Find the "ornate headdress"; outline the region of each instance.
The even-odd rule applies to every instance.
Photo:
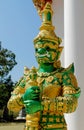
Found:
[[[54,45],[54,47],[58,52],[60,55],[61,53],[61,52],[63,48],[64,47],[61,47],[59,46],[62,41],[61,38],[57,37],[57,36],[54,31],[55,29],[55,28],[52,24],[52,15],[53,13],[50,2],[47,2],[44,8],[41,12],[42,18],[42,26],[41,24],[39,35],[38,33],[37,37],[34,38],[34,44],[36,48],[38,42],[41,41],[41,44],[44,40],[44,42],[47,41],[48,45],[51,41]]]
[[[41,12],[44,8],[47,2],[52,3],[52,0],[33,0],[33,2],[37,10],[39,15],[41,16]]]

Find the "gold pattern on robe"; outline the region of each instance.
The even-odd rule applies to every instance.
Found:
[[[54,85],[49,85],[44,88],[43,91],[42,96],[45,97],[54,98],[60,95],[61,86],[60,86],[56,84],[52,84]]]

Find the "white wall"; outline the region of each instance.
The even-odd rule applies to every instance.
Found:
[[[83,59],[84,53],[84,42],[83,44],[84,38],[84,0],[65,0],[64,3],[64,11],[65,9],[64,14],[65,19],[64,21],[65,43],[65,65],[67,65],[71,63],[72,62],[76,63],[75,64],[75,73],[77,77],[80,88],[81,86],[81,91],[82,91],[81,95],[79,99],[79,104],[76,112],[71,115],[70,118],[68,116],[69,126],[69,130],[80,130],[84,129],[83,127],[84,127],[83,115],[84,105],[83,101],[84,97],[84,89],[83,85],[84,75],[84,57]],[[71,121],[71,125],[70,123]]]
[[[64,38],[64,0],[53,0],[52,6],[53,10],[53,23],[55,27],[56,31],[56,33],[59,37]]]
[[[53,10],[53,24],[55,27],[55,31],[58,37],[59,36],[61,39],[62,37],[62,42],[61,46],[64,46],[64,0],[53,0],[52,6]],[[61,56],[60,60],[61,59],[62,66],[64,66],[64,51],[63,49]]]
[[[84,128],[83,114],[84,106],[83,100],[84,98],[84,88],[83,84],[84,76],[84,57],[83,59],[84,53],[84,0],[53,0],[53,5],[54,13],[53,22],[56,28],[56,34],[62,38],[64,38],[64,45],[65,51],[64,55],[65,67],[66,67],[73,62],[74,62],[75,68],[75,74],[77,78],[79,85],[81,88],[81,95],[79,99],[79,102],[78,107],[75,113],[70,114],[66,115],[66,117],[68,125],[68,130],[83,130]],[[63,61],[63,58],[62,59]]]

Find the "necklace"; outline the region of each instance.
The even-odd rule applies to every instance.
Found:
[[[60,70],[58,69],[52,72],[38,72],[37,70],[37,75],[41,77],[46,77],[54,74],[58,72]]]

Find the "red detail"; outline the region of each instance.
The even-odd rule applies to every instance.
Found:
[[[52,4],[52,0],[33,0],[35,7],[36,5],[37,10],[39,10],[39,12],[43,10],[47,2],[50,2],[48,3]]]
[[[48,2],[52,3],[52,0],[45,0],[46,4]]]
[[[45,3],[41,8],[42,11],[45,6],[48,1],[51,5],[52,4],[52,0],[41,0],[42,3]]]

